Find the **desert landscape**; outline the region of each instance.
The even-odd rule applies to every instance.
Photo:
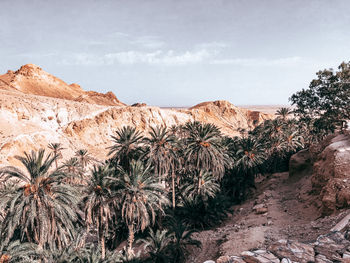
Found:
[[[33,0],[2,0],[0,7],[0,263],[313,263],[350,262],[350,60],[348,55],[350,2],[345,0],[326,1],[246,0],[177,0],[98,0],[55,1]]]
[[[238,155],[242,146],[245,152],[232,168],[230,177],[221,179],[221,187],[232,196],[225,201],[231,200],[215,218],[198,221],[198,213],[209,212],[192,210],[194,218],[181,218],[188,224],[184,231],[190,231],[190,243],[184,247],[184,258],[177,257],[176,261],[197,262],[285,262],[339,262],[350,256],[346,250],[350,245],[346,238],[348,217],[346,208],[349,204],[347,163],[349,150],[348,133],[330,135],[317,144],[311,143],[309,147],[303,150],[307,141],[296,132],[290,131],[297,122],[293,122],[294,115],[283,106],[249,106],[237,107],[226,101],[203,102],[188,108],[161,108],[138,103],[130,106],[123,103],[112,93],[85,92],[78,84],[68,84],[33,64],[28,64],[0,76],[0,132],[1,136],[0,159],[1,174],[7,179],[13,166],[21,169],[25,159],[17,157],[31,151],[40,153],[41,149],[53,150],[56,167],[66,175],[81,178],[68,184],[88,186],[84,181],[89,178],[90,170],[97,175],[105,161],[111,153],[121,151],[124,143],[122,136],[149,136],[155,140],[173,141],[172,136],[179,136],[179,140],[188,140],[197,133],[195,123],[202,125],[215,125],[222,135],[232,138],[227,147],[239,147],[230,154]],[[138,254],[139,261],[170,262],[174,248],[167,249],[148,259],[142,246],[136,242],[134,248],[137,253],[126,250],[126,260],[114,258],[112,262],[128,262]],[[189,190],[180,186],[182,178],[176,175],[177,181],[169,191],[173,196],[173,208],[179,200],[179,211],[187,209],[180,192]],[[160,152],[157,171],[166,184],[167,148]],[[270,150],[248,141],[255,137],[267,133],[272,138],[263,144],[273,143]],[[242,185],[235,173],[251,173],[258,173],[252,190],[249,180]],[[253,167],[242,171],[243,160],[256,166],[265,165],[263,172]],[[211,193],[198,194],[201,202],[213,197]],[[116,251],[127,244],[121,239]],[[233,189],[224,185],[231,184],[230,180],[235,180]],[[86,261],[81,255],[74,262]],[[204,191],[218,186],[209,184]],[[260,155],[260,159],[256,164],[254,155]],[[135,127],[135,131],[127,131],[128,127]],[[289,136],[285,143],[283,132]],[[180,195],[174,199],[177,188]],[[40,156],[32,155],[33,161]],[[30,258],[41,257],[38,253]],[[150,139],[146,139],[145,144],[151,143]],[[4,198],[8,198],[4,187]],[[145,148],[145,153],[153,148]],[[109,151],[115,147],[120,150]],[[154,150],[160,151],[159,145]],[[252,153],[247,152],[250,146]],[[286,152],[281,155],[281,149]]]
[[[199,121],[205,123],[215,123],[221,130],[225,134],[233,136],[239,134],[238,128],[251,129],[267,119],[271,119],[274,115],[236,107],[227,101],[218,101],[202,103],[187,109],[163,109],[151,106],[127,105],[119,101],[113,93],[102,94],[95,92],[86,92],[77,84],[70,85],[46,72],[36,65],[28,64],[15,71],[10,71],[0,76],[0,100],[1,104],[0,115],[0,133],[3,140],[1,144],[1,167],[14,161],[13,157],[27,149],[37,150],[46,146],[51,142],[59,141],[66,150],[65,156],[73,156],[75,151],[83,148],[88,150],[97,158],[104,159],[107,153],[107,147],[111,146],[110,136],[120,127],[131,125],[142,131],[147,131],[150,127],[160,125],[167,127],[183,124],[189,121]]]

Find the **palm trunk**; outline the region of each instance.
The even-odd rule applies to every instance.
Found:
[[[128,226],[129,231],[128,244],[128,248],[127,253],[128,251],[128,256],[133,256],[134,254],[133,250],[134,234],[134,229],[133,224],[129,225]]]
[[[196,163],[197,168],[199,171],[198,179],[197,192],[198,196],[200,194],[201,182],[202,173],[202,169],[200,167],[200,160],[198,154],[197,155],[197,159],[196,161],[197,165]]]
[[[175,208],[175,174],[176,173],[172,172],[172,204],[174,210]]]
[[[198,178],[198,196],[200,193],[201,186],[202,180],[202,170],[200,170]]]
[[[100,206],[100,211],[101,221],[99,227],[100,242],[101,248],[101,258],[104,259],[105,257],[106,252],[105,251],[105,241],[103,227],[104,223],[103,208],[104,207]]]
[[[105,239],[103,234],[102,234],[100,239],[101,247],[101,258],[104,259],[105,257],[106,252],[105,251]]]
[[[39,227],[38,225],[39,229],[39,233],[36,233],[40,236],[38,236],[39,240],[38,241],[38,245],[39,249],[42,249],[44,246],[44,233],[46,230],[45,231],[43,223],[39,221]],[[40,208],[42,207],[42,203],[41,202],[40,197],[37,197],[37,207]],[[34,194],[34,198],[36,197]]]

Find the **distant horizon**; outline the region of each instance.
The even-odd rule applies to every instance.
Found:
[[[341,62],[350,60],[348,29],[350,25],[350,1],[342,0],[327,1],[249,0],[245,1],[237,0],[180,0],[176,1],[166,0],[140,1],[104,0],[51,1],[36,0],[1,0],[0,5],[0,73],[32,62],[68,83],[78,83],[85,90],[92,90],[105,93],[110,90],[122,101],[128,104],[143,102],[151,105],[180,107],[184,105],[194,105],[200,102],[224,99],[236,105],[288,105],[288,98],[294,93],[309,86],[310,81],[316,77],[315,73],[326,68],[336,68]]]
[[[246,107],[287,107],[291,105],[289,104],[259,104],[254,104],[250,105],[246,104],[242,105],[238,104],[234,104],[231,102],[229,103],[231,103],[235,106],[243,108]],[[198,104],[202,103],[203,102],[198,102],[198,103],[193,105],[187,106],[167,106],[149,105],[147,103],[147,106],[156,106],[160,108],[189,108],[193,107]],[[206,102],[211,102],[209,101],[203,101]]]

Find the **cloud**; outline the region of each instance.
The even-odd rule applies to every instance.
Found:
[[[222,42],[214,42],[216,41],[212,42],[202,43],[195,46],[199,49],[211,49],[218,50],[226,48],[230,46],[229,44]]]
[[[107,66],[118,65],[150,65],[155,66],[159,65],[166,66],[172,66],[191,65],[203,63],[209,65],[222,65],[244,67],[260,67],[283,66],[292,66],[304,64],[309,64],[312,62],[297,56],[292,57],[276,58],[223,58],[224,55],[221,49],[228,46],[227,44],[215,42],[214,42],[197,45],[191,50],[182,52],[171,50],[155,49],[157,50],[131,50],[115,52],[111,52],[98,55],[95,53],[74,53],[69,55],[65,54],[60,64],[71,65],[93,65],[98,66],[103,65]],[[146,37],[141,41],[145,46],[149,45],[150,48],[162,44],[152,43],[153,39]]]
[[[294,65],[298,64],[303,61],[301,57],[296,56],[294,57],[290,57],[273,59],[259,58],[244,58],[222,59],[218,59],[211,61],[211,64],[220,65],[226,65],[247,66],[287,66]]]
[[[159,37],[151,36],[142,36],[132,41],[132,44],[143,47],[149,49],[157,49],[161,48],[166,44],[162,41],[161,41]]]
[[[62,64],[71,65],[113,65],[117,64],[126,65],[142,64],[155,65],[165,65],[169,66],[182,65],[195,64],[200,63],[210,58],[212,54],[206,50],[191,51],[187,51],[182,53],[178,53],[172,50],[165,51],[159,50],[151,52],[144,52],[131,50],[122,52],[110,53],[99,56],[91,54],[83,53],[75,54],[66,58],[62,60]]]

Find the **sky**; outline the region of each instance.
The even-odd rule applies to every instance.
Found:
[[[227,100],[236,105],[254,105],[287,104],[290,96],[297,91],[307,87],[317,71],[327,68],[336,68],[341,62],[350,60],[350,1],[344,0],[160,0],[0,0],[0,74],[6,73],[8,69],[15,70],[26,63],[33,63],[68,83],[79,83],[83,89],[101,92],[113,91],[120,100],[128,104],[140,102],[158,106],[190,106],[204,101]]]

